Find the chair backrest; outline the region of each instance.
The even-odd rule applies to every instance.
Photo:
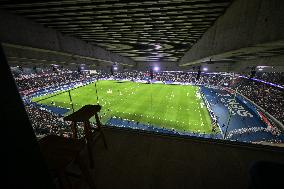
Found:
[[[84,106],[75,112],[65,117],[64,118],[65,121],[72,121],[71,127],[73,135],[73,138],[76,139],[78,138],[78,135],[77,122],[83,122],[84,124],[84,133],[87,140],[91,140],[91,128],[89,119],[95,115],[95,118],[97,123],[97,127],[99,128],[101,127],[101,123],[99,118],[98,113],[101,109],[101,106],[99,105],[86,105]]]
[[[65,121],[72,121],[71,128],[72,126],[73,138],[77,140],[78,136],[77,122],[83,122],[84,129],[84,133],[86,140],[87,147],[89,156],[90,163],[90,167],[93,168],[94,167],[93,162],[92,148],[91,144],[92,140],[92,132],[91,125],[89,120],[92,116],[96,115],[95,116],[97,123],[98,128],[100,129],[101,124],[99,118],[98,113],[101,109],[101,106],[99,105],[85,105],[80,109],[65,117],[64,118]]]

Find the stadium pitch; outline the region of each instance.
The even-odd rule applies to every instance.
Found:
[[[76,88],[70,91],[74,107],[75,111],[76,110],[87,104],[95,104],[99,103],[102,107],[100,114],[103,123],[113,117],[126,119],[137,122],[182,131],[189,131],[207,133],[212,133],[211,120],[209,113],[199,93],[199,86],[183,85],[147,84],[127,81],[125,82],[109,81],[98,81],[95,88],[95,83],[90,84],[85,86]],[[32,101],[37,102],[35,101],[41,100],[39,103],[47,105],[67,108],[71,108],[68,91],[57,95],[51,94],[33,98]],[[98,94],[96,96],[96,88]]]

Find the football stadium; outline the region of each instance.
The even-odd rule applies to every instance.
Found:
[[[8,146],[7,171],[12,178],[5,179],[9,188],[115,188],[235,188],[255,189],[262,188],[280,188],[284,163],[284,26],[284,1],[278,0],[220,0],[159,0],[155,1],[107,0],[90,1],[86,0],[40,1],[20,2],[6,0],[0,3],[0,27],[1,103],[4,111],[1,117]]]
[[[247,77],[239,74],[221,73],[210,73],[202,72],[197,80],[198,73],[190,72],[157,72],[153,72],[152,79],[149,72],[119,72],[112,74],[96,74],[92,77],[88,76],[87,79],[77,83],[50,88],[28,95],[25,101],[29,104],[61,116],[65,116],[79,109],[88,104],[99,104],[103,107],[100,113],[100,118],[102,123],[107,125],[160,132],[186,136],[196,136],[208,138],[238,140],[245,142],[265,142],[282,143],[283,139],[283,135],[281,131],[281,126],[277,125],[279,121],[275,118],[284,119],[278,109],[273,106],[271,109],[274,116],[265,113],[262,108],[245,96],[247,95],[245,82],[255,82]],[[282,97],[278,94],[283,92],[279,84],[275,95]],[[259,80],[256,85],[263,85],[265,81]],[[264,86],[267,87],[273,87],[273,82]],[[94,116],[91,121],[96,122]],[[275,75],[283,73],[272,73]],[[71,70],[70,74],[75,74]]]
[[[71,92],[73,99],[72,101],[74,110],[77,110],[87,104],[101,104],[103,108],[101,111],[102,118],[102,122],[106,122],[112,118],[119,118],[133,122],[155,125],[159,127],[163,126],[169,129],[174,129],[182,131],[190,131],[211,133],[211,119],[208,111],[203,101],[199,92],[199,87],[188,85],[178,85],[150,84],[126,81],[104,80],[87,85],[82,87],[76,88]],[[70,110],[70,104],[69,97],[67,92],[59,92],[57,93],[33,98],[33,102],[39,102],[45,105],[52,105],[65,108]],[[191,116],[189,112],[195,112]],[[96,96],[96,89],[97,93],[98,99]]]

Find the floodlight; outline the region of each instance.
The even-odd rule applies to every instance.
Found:
[[[208,69],[209,68],[205,67],[204,66],[203,71],[208,71]]]
[[[157,66],[156,66],[152,69],[157,72],[158,71],[161,69]]]

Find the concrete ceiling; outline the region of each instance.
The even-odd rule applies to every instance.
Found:
[[[235,0],[226,10],[225,14],[217,19],[215,22],[191,48],[179,61],[179,66],[187,66],[199,64],[210,64],[227,63],[239,67],[237,64],[242,64],[245,68],[257,65],[262,66],[266,65],[275,66],[283,66],[284,44],[284,0],[271,0],[267,1],[253,0]]]
[[[135,61],[158,61],[177,62],[193,45],[225,10],[230,4],[232,0],[132,0],[98,0],[94,1],[90,0],[73,0],[53,1],[49,0],[35,1],[28,1],[31,3],[26,3],[26,1],[15,1],[3,0],[0,4],[0,8],[25,17],[31,19],[48,27],[53,28],[61,32],[78,38],[111,51],[133,59]]]

